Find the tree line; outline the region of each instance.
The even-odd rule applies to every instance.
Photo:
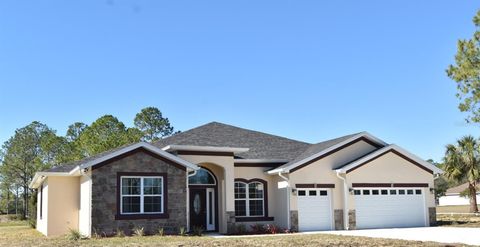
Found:
[[[82,122],[76,122],[68,126],[65,136],[57,135],[57,131],[38,121],[34,121],[26,126],[16,129],[14,135],[3,144],[0,150],[0,213],[15,213],[25,218],[30,214],[34,219],[35,192],[28,188],[28,186],[36,172],[48,169],[62,164],[76,161],[125,145],[141,141],[151,142],[176,133],[168,118],[164,117],[159,109],[154,107],[146,107],[136,114],[133,123],[135,127],[128,127],[112,115],[103,115],[89,125]]]
[[[458,107],[460,111],[467,113],[466,122],[476,124],[480,123],[480,11],[478,11],[472,20],[476,30],[471,38],[458,40],[457,47],[457,52],[455,56],[455,63],[448,66],[446,73],[456,83],[457,89],[456,97],[460,100]],[[470,212],[478,212],[478,207],[476,197],[480,180],[480,139],[467,135],[457,140],[456,143],[447,145],[441,168],[445,171],[444,175],[435,180],[438,191],[443,192],[446,188],[464,183],[468,184],[467,189],[461,194],[470,198]]]

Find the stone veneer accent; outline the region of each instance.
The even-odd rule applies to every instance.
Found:
[[[355,230],[356,228],[356,214],[355,210],[349,210],[348,216],[349,220],[349,230]]]
[[[127,234],[131,234],[134,227],[143,227],[146,233],[153,233],[162,228],[169,233],[177,233],[180,227],[186,227],[186,172],[184,168],[144,149],[138,149],[93,167],[92,174],[92,200],[91,204],[92,210],[92,234],[110,235],[115,233],[117,229],[122,230]],[[116,219],[117,213],[117,197],[117,172],[166,173],[167,190],[164,191],[164,200],[168,199],[167,204],[163,206],[167,208],[166,218]]]
[[[297,231],[299,230],[298,225],[299,227],[298,222],[298,211],[296,210],[291,210],[290,213],[290,221],[291,229],[289,229],[293,231]]]
[[[343,230],[344,228],[343,209],[335,209],[334,212],[334,220],[335,230]]]
[[[236,232],[236,225],[235,212],[233,211],[226,211],[225,215],[227,222],[227,234],[232,234]]]
[[[429,222],[430,226],[435,226],[437,224],[436,213],[436,208],[434,207],[430,207],[428,208],[429,216]]]

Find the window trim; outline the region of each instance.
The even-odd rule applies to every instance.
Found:
[[[169,218],[168,211],[168,181],[166,173],[160,173],[138,172],[117,172],[117,203],[116,208],[117,212],[115,218],[117,220],[147,219]],[[143,213],[122,213],[122,195],[121,191],[122,177],[138,177],[142,178],[155,177],[162,177],[162,212]],[[143,195],[143,179],[141,179],[141,195]],[[141,212],[144,210],[142,204],[143,200],[143,196],[139,196],[141,197]]]
[[[249,183],[258,182],[262,184],[263,184],[264,189],[263,200],[263,215],[261,216],[249,216],[248,217],[249,213],[247,210],[247,216],[235,216],[236,221],[239,222],[244,222],[265,221],[273,221],[274,219],[273,217],[269,217],[268,214],[268,185],[267,181],[264,180],[259,178],[248,179],[240,178],[236,178],[233,183],[239,182],[243,182],[241,183],[247,184],[247,189],[246,193],[248,194],[248,185]],[[248,206],[248,197],[245,198],[237,199],[234,198],[235,202],[237,200],[246,200]]]
[[[161,214],[165,211],[163,211],[164,198],[163,181],[163,177],[161,176],[121,176],[120,179],[120,189],[121,187],[120,194],[121,198],[120,199],[120,212],[122,215],[141,214]],[[130,179],[128,178],[136,179],[140,179],[140,193],[139,195],[133,194],[135,195],[125,195],[122,193],[123,185],[123,179]],[[161,179],[162,188],[160,194],[145,195],[144,192],[144,180],[147,178]],[[140,212],[123,212],[123,200],[121,200],[125,197],[140,197]],[[155,212],[144,212],[145,208],[144,200],[145,202],[145,197],[161,197],[161,211]]]
[[[43,198],[44,188],[44,184],[43,181],[40,185],[40,206],[39,219],[42,220],[43,216]]]

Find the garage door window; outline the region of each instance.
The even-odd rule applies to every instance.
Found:
[[[355,189],[353,192],[354,195],[422,195],[422,190],[420,189],[370,189]],[[325,190],[325,194],[326,196],[326,192]],[[322,193],[322,191],[319,192]]]
[[[327,190],[315,190],[311,189],[313,190],[298,190],[298,191],[297,195],[302,197],[307,195],[311,197],[316,196],[326,196],[328,195]]]

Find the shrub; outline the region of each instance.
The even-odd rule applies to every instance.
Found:
[[[194,226],[193,229],[193,234],[196,236],[202,236],[204,230],[202,226]]]
[[[29,226],[34,229],[36,228],[36,223],[37,223],[35,218],[29,218],[28,221]]]
[[[252,232],[252,233],[257,234],[261,234],[265,233],[265,228],[263,224],[257,223],[252,225],[251,224]]]
[[[77,241],[82,239],[85,238],[78,230],[73,229],[69,229],[69,232],[67,236],[67,239],[74,241]]]
[[[12,215],[8,215],[8,220],[13,221],[19,220],[21,217],[20,215],[14,214]]]
[[[179,228],[179,235],[181,236],[185,236],[186,234],[186,228],[182,226],[182,227]]]
[[[164,236],[165,235],[165,231],[164,228],[159,228],[158,231],[158,235],[160,236]]]
[[[247,230],[245,224],[236,224],[235,227],[235,233],[238,234],[243,234],[247,233]]]
[[[145,232],[143,227],[134,227],[133,231],[133,235],[136,236],[145,236]]]
[[[123,230],[118,228],[117,229],[115,232],[115,236],[118,237],[125,237],[125,234]]]
[[[281,232],[281,228],[280,228],[277,226],[273,224],[267,224],[265,228],[265,232],[269,234],[276,234],[280,232]]]

